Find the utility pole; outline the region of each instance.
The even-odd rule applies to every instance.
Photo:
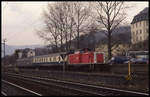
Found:
[[[131,59],[130,57],[128,64],[128,73],[127,80],[131,80],[132,79],[131,74]]]
[[[4,57],[3,60],[4,58],[3,63],[4,66],[5,62],[5,45],[6,39],[7,38],[3,39],[3,43],[4,51]]]

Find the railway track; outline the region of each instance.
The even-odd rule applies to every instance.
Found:
[[[7,96],[7,94],[5,92],[1,91],[1,96]]]
[[[36,92],[37,93],[42,95],[43,96],[47,96],[52,95],[56,96],[69,95],[77,95],[77,93],[73,91],[71,94],[67,89],[62,89],[61,87],[57,87],[53,85],[48,84],[38,81],[34,81],[34,80],[30,78],[30,79],[21,78],[14,76],[10,75],[12,76],[8,75],[10,76],[7,76],[7,78],[3,78],[6,80],[21,87],[28,88],[28,90],[31,90]],[[69,92],[70,93],[65,93],[65,92]],[[23,97],[25,94],[22,94]],[[38,96],[40,96],[39,94]]]
[[[2,80],[3,87],[2,85],[3,90],[1,92],[2,95],[5,96],[12,96],[21,95],[19,96],[23,95],[27,95],[26,96],[28,95],[35,96],[42,96],[42,95],[33,91],[28,89],[15,84],[5,80]]]
[[[31,76],[43,77],[56,79],[72,81],[77,82],[85,83],[89,84],[100,85],[108,87],[123,89],[129,90],[131,91],[144,92],[148,92],[149,90],[148,84],[149,80],[149,76],[144,75],[138,76],[133,76],[132,74],[132,79],[131,81],[127,81],[126,79],[127,75],[118,74],[120,75],[105,73],[94,73],[78,72],[67,72],[44,70],[36,70],[24,69],[20,69],[19,72],[19,74]]]
[[[145,96],[150,94],[137,92],[131,91],[123,90],[111,88],[97,86],[86,84],[77,83],[73,82],[65,81],[53,79],[44,78],[28,76],[21,75],[17,74],[12,74],[8,73],[6,74],[5,75],[6,78],[6,75],[8,80],[12,80],[18,79],[16,80],[21,80],[32,83],[35,83],[41,86],[41,85],[49,87],[53,87],[53,89],[59,89],[59,91],[62,91],[66,93],[66,90],[69,95],[85,95],[83,96],[87,95],[106,96],[123,96],[121,95],[130,96],[128,95],[133,96]],[[46,95],[48,94],[44,94],[42,95]],[[64,95],[63,93],[62,95]],[[9,76],[9,79],[8,78]]]

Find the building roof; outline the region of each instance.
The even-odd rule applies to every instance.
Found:
[[[145,9],[140,12],[135,16],[134,17],[131,23],[132,24],[133,24],[140,21],[147,20],[149,19],[149,11],[148,13],[149,8],[147,7],[145,8],[143,8]]]

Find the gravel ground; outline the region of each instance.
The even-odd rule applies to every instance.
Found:
[[[142,92],[148,92],[149,90],[149,80],[148,76],[144,75],[145,76],[141,75],[136,75],[132,76],[132,80],[131,81],[127,81],[126,79],[127,75],[121,74],[100,73],[96,73],[92,74],[93,73],[74,72],[67,72],[55,71],[51,71],[35,70],[26,70],[20,69],[20,74],[24,74],[28,75],[44,77],[53,78],[63,80],[73,81],[83,83],[85,83],[97,85],[111,87],[124,89],[137,91]]]

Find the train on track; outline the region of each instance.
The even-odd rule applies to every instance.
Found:
[[[35,56],[27,58],[22,58],[17,60],[17,67],[22,68],[43,68],[48,69],[52,68],[57,69],[55,68],[62,70],[64,69],[69,70],[85,70],[89,69],[91,70],[95,69],[102,70],[109,70],[107,69],[108,65],[106,64],[105,63],[105,57],[104,53],[92,51],[91,50],[86,48],[78,51],[72,51],[67,53],[65,52],[50,54],[47,55]]]

